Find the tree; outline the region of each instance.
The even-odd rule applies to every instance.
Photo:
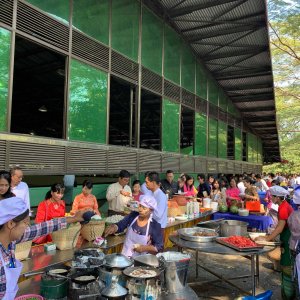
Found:
[[[299,81],[300,77],[300,33],[299,29],[300,19],[300,3],[296,0],[268,0],[270,39],[272,56],[276,104],[277,118],[281,155],[283,163],[278,163],[264,167],[264,171],[283,172],[300,172],[300,151],[299,147],[300,143],[300,85]]]

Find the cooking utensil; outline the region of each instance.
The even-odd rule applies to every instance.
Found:
[[[134,260],[135,267],[143,265],[142,266],[158,267],[159,267],[160,263],[158,259],[155,255],[149,254],[143,254],[145,255],[140,255],[133,258]]]
[[[232,220],[225,220],[221,222],[220,227],[220,236],[224,237],[228,237],[236,235],[241,236],[246,236],[248,235],[247,230],[248,223],[240,221]]]
[[[162,271],[156,268],[150,267],[129,267],[124,270],[123,269],[123,273],[127,276],[138,279],[145,279],[154,278],[160,276],[160,275]],[[136,271],[140,271],[143,272],[145,270],[153,271],[153,275],[144,275],[147,277],[141,276],[132,275],[132,272]]]
[[[213,241],[219,236],[217,232],[213,229],[205,228],[196,227],[192,228],[184,228],[180,229],[177,231],[180,237],[181,238],[185,240],[196,242],[204,243]],[[210,233],[215,235],[212,236],[195,236],[196,233],[200,233],[198,232],[205,232]]]
[[[79,276],[76,277],[72,278],[71,277],[72,282],[76,283],[80,285],[85,285],[93,282],[96,281],[96,277],[92,275],[83,275]],[[84,279],[86,278],[83,277],[90,277],[88,278]],[[82,277],[81,278],[81,279],[78,278]]]
[[[117,276],[113,276],[111,284],[107,287],[102,290],[101,295],[105,297],[111,298],[122,297],[127,295],[128,291],[120,285],[119,286]]]
[[[121,254],[109,254],[111,255],[106,255],[105,259],[106,261],[105,266],[111,268],[116,268],[123,269],[128,267],[132,265],[134,261],[125,256]]]

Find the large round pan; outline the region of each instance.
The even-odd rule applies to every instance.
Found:
[[[127,276],[138,279],[148,279],[158,277],[161,273],[162,271],[158,269],[151,267],[129,267],[124,270],[123,269],[123,273]],[[153,275],[144,275],[143,277],[141,276],[136,275],[132,275],[132,272],[137,271],[141,272],[142,273],[148,270],[153,271]]]
[[[219,235],[218,234],[215,230],[206,228],[195,227],[193,228],[183,228],[178,230],[178,233],[181,239],[187,240],[189,241],[202,243],[211,242],[215,240]],[[194,235],[200,232],[206,232],[214,234],[213,236],[196,236]]]
[[[95,281],[96,281],[96,277],[92,275],[80,275],[82,276],[78,276],[71,279],[72,281],[73,282],[77,284],[84,285],[91,283]],[[85,278],[86,276],[86,280]]]

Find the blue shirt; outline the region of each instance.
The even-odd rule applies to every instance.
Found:
[[[145,195],[152,195],[152,193],[147,187],[145,181],[141,186],[141,192]]]
[[[155,192],[152,193],[153,197],[156,199],[157,203],[157,208],[154,210],[153,217],[161,226],[161,228],[166,228],[167,224],[167,209],[168,207],[167,200],[168,202],[167,197],[159,187]]]
[[[148,239],[149,243],[155,247],[157,247],[156,248],[158,252],[163,250],[163,237],[160,224],[156,221],[153,218],[150,223],[149,230],[149,235]],[[132,212],[123,219],[117,223],[118,229],[117,233],[123,232],[133,221],[139,214],[140,213],[133,211],[135,212]],[[133,230],[137,233],[143,235],[147,234],[146,233],[146,227],[148,226],[142,227],[138,227],[138,226],[135,221],[133,225]]]

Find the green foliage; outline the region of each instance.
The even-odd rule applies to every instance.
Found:
[[[281,157],[285,163],[278,163],[264,167],[264,171],[269,172],[300,172],[300,153],[299,149],[300,135],[300,83],[299,79],[300,75],[300,33],[299,29],[300,19],[300,5],[298,1],[272,0],[268,2],[270,33],[270,39],[273,63],[277,117],[277,123],[280,143]]]

